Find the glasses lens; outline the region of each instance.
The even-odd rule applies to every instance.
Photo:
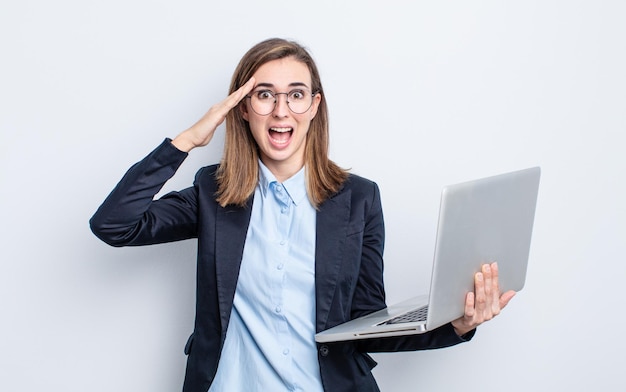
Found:
[[[262,90],[253,93],[250,97],[251,99],[251,104],[252,108],[257,114],[261,115],[265,115],[269,114],[273,111],[275,104],[276,100],[272,92],[268,90]]]
[[[291,111],[297,114],[305,113],[310,107],[312,103],[312,95],[309,93],[302,90],[292,90],[288,95],[288,104]]]

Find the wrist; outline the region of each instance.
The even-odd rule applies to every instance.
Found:
[[[175,147],[181,151],[186,152],[188,152],[197,146],[192,141],[190,138],[186,137],[185,132],[183,132],[174,138],[171,142],[174,146]]]
[[[451,324],[456,334],[460,337],[461,337],[472,331],[475,328],[470,328],[469,326],[463,325],[464,324],[458,321],[460,320],[456,320],[452,322],[451,323]]]
[[[462,330],[458,328],[454,327],[454,330],[456,334],[460,337],[461,337],[465,335],[469,332],[471,331],[471,329],[467,330]]]

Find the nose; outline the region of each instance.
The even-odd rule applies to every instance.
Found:
[[[286,116],[289,112],[288,101],[288,94],[286,93],[276,93],[275,96],[275,106],[273,111],[273,115],[278,117],[282,117]],[[284,95],[284,99],[280,99],[282,95]]]

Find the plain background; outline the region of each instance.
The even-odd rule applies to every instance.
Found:
[[[88,219],[128,167],[163,141],[191,125],[213,104],[224,98],[235,63],[254,43],[275,36],[295,39],[308,47],[319,65],[330,107],[332,159],[381,185],[387,232],[385,279],[389,303],[428,289],[440,190],[443,185],[536,165],[543,168],[527,284],[501,316],[481,328],[471,343],[437,351],[374,355],[380,364],[374,371],[383,391],[439,390],[444,391],[625,390],[622,355],[626,350],[623,327],[626,234],[624,133],[626,125],[626,3],[618,0],[572,1],[563,0],[493,1],[239,1],[235,2],[128,0],[24,0],[0,5],[0,365],[0,391],[175,391],[181,388],[185,363],[183,348],[194,322],[195,241],[149,247],[114,249],[98,241],[88,230]],[[194,151],[166,189],[187,187],[198,167],[219,161],[223,131],[209,147]]]

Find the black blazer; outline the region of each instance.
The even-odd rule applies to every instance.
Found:
[[[216,165],[198,170],[193,186],[178,192],[172,192],[155,201],[153,197],[172,176],[188,155],[176,149],[167,138],[161,145],[129,170],[89,221],[95,235],[112,246],[131,246],[161,243],[198,237],[196,317],[194,331],[184,348],[188,358],[183,392],[206,392],[215,376],[229,321],[253,200],[244,208],[229,206],[223,208],[215,201],[216,183],[215,179]],[[316,297],[316,330],[320,331],[359,316],[385,307],[383,276],[384,225],[379,190],[375,183],[352,174],[340,191],[320,206],[316,221],[315,281]],[[379,391],[370,369],[377,364],[366,352],[421,350],[450,346],[463,341],[448,324],[433,332],[421,335],[318,345],[318,356],[322,381],[325,391]]]

